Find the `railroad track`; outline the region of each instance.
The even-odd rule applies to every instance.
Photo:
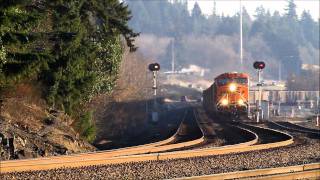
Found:
[[[228,117],[222,116],[215,116],[211,115],[211,120],[216,122],[225,126],[229,126],[239,128],[237,129],[242,129],[253,134],[257,137],[257,141],[256,144],[263,144],[274,143],[287,140],[288,139],[294,139],[291,135],[284,133],[278,130],[267,128],[262,127],[254,125],[247,123],[242,123],[241,120],[235,119],[232,121],[225,119]],[[241,136],[247,136],[247,138],[250,138],[250,134],[241,134]]]
[[[197,119],[192,109],[188,109],[185,113],[183,122],[182,122],[177,131],[175,135],[175,141],[169,144],[165,144],[160,146],[153,146],[155,147],[146,148],[144,152],[140,153],[133,153],[136,154],[144,154],[165,152],[169,152],[179,150],[187,149],[193,147],[200,146],[206,143],[207,139],[197,125]]]
[[[147,149],[152,149],[150,148],[168,145],[172,144],[176,142],[179,136],[178,134],[179,134],[183,122],[181,122],[178,129],[175,134],[174,134],[170,137],[167,139],[160,141],[152,143],[141,145],[129,147],[116,149],[99,151],[97,152],[93,152],[83,153],[68,155],[69,159],[76,158],[74,159],[81,158],[94,158],[99,157],[104,158],[120,156],[137,154],[142,153],[148,153]],[[14,160],[4,162],[0,162],[0,168],[4,166],[3,164],[6,163],[9,165],[12,163],[21,162],[19,163],[24,163],[28,162],[32,160],[33,163],[38,163],[42,162],[46,160],[58,161],[65,158],[65,156],[53,156],[49,157],[32,159]],[[184,117],[185,119],[185,114]]]
[[[261,127],[247,124],[241,123],[236,123],[238,124],[237,126],[250,130],[256,133],[258,137],[258,144],[265,144],[274,143],[287,140],[288,139],[292,139],[294,138],[290,135],[277,130]]]
[[[269,122],[269,123],[274,126],[279,127],[277,128],[284,129],[290,131],[302,133],[308,134],[308,135],[316,138],[320,138],[320,130],[312,129],[301,126],[288,122],[276,121],[278,122],[272,121]]]
[[[141,146],[132,148],[125,148],[120,151],[108,152],[86,153],[85,154],[65,156],[34,159],[25,160],[7,161],[1,162],[1,173],[22,171],[41,170],[45,170],[59,168],[79,167],[84,166],[106,164],[115,164],[133,162],[138,162],[158,160],[177,159],[195,157],[201,157],[215,155],[244,152],[267,149],[286,146],[292,144],[293,140],[292,136],[281,132],[266,128],[263,129],[272,133],[277,133],[288,138],[277,142],[270,142],[263,144],[256,144],[258,141],[258,134],[247,129],[249,127],[240,127],[248,132],[253,133],[255,138],[249,141],[237,144],[211,148],[198,149],[159,153],[153,153],[151,152],[164,151],[173,148],[179,148],[176,146],[184,146],[188,143],[192,146],[198,143],[204,143],[199,141],[195,142],[190,141],[182,143],[161,146],[155,147],[153,143],[146,146]],[[138,153],[152,153],[150,154],[144,154],[136,155]],[[257,130],[262,128],[256,127],[253,127]],[[205,140],[205,136],[203,136],[201,140]],[[206,130],[202,129],[203,134]],[[198,124],[204,124],[202,121]],[[157,144],[163,144],[163,141]],[[132,155],[132,153],[136,154]]]
[[[203,134],[207,141],[207,143],[203,145],[204,146],[199,148],[217,147],[215,146],[211,146],[212,142],[214,142],[215,138],[219,137],[226,140],[224,147],[226,147],[229,145],[235,145],[239,147],[242,146],[247,146],[255,144],[258,142],[258,135],[252,131],[248,129],[237,126],[227,125],[224,123],[218,123],[214,122],[211,118],[209,118],[203,110],[198,108],[199,109],[194,110],[194,113],[197,118],[197,122]],[[223,129],[219,131],[217,129]]]
[[[295,179],[305,179],[310,178],[314,179],[315,178],[320,177],[320,163],[310,163],[312,164],[308,164],[293,166],[286,167],[270,168],[253,170],[241,171],[234,172],[228,173],[215,174],[211,175],[199,176],[189,177],[177,178],[174,180],[179,180],[186,179],[191,180],[220,179],[258,179],[262,180],[263,179],[270,180],[270,179],[274,180]]]
[[[101,159],[105,158],[109,158],[123,156],[128,156],[133,155],[154,153],[156,152],[171,151],[177,149],[185,148],[194,146],[205,143],[205,138],[201,135],[191,136],[189,132],[190,126],[194,126],[196,124],[194,119],[189,115],[193,116],[192,111],[187,110],[184,115],[182,122],[180,124],[178,129],[174,135],[169,138],[162,141],[147,144],[112,150],[108,150],[96,152],[84,153],[76,154],[65,156],[56,156],[44,158],[31,159],[19,160],[13,160],[4,162],[0,162],[0,166],[3,170],[4,166],[9,167],[13,167],[12,164],[16,164],[18,163],[23,164],[26,166],[33,166],[29,163],[41,164],[44,162],[51,162],[55,163],[64,161],[66,158],[70,160],[70,162],[75,161],[79,159],[85,159],[89,160],[101,158]]]

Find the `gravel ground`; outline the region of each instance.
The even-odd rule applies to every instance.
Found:
[[[195,158],[189,158],[177,160],[154,161],[139,163],[130,163],[114,165],[89,166],[87,167],[67,169],[60,169],[44,171],[28,172],[4,174],[2,178],[3,180],[16,179],[94,179],[166,179],[171,178],[202,175],[227,172],[251,169],[275,167],[295,165],[318,162],[320,162],[320,142],[319,140],[304,138],[299,140],[297,144],[286,147],[269,150],[256,151],[247,153],[243,153]]]

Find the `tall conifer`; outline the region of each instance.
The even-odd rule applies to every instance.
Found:
[[[20,1],[16,0],[11,1],[1,0],[0,4],[0,86],[2,86],[15,83],[26,78],[32,78],[42,69],[46,67],[46,63],[50,58],[46,51],[45,46],[42,42],[41,38],[43,33],[42,23],[46,17],[44,11],[42,2],[36,2],[29,0]]]

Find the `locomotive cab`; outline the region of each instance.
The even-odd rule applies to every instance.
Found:
[[[248,92],[249,92],[248,88],[249,78],[247,74],[241,73],[224,73],[215,78],[215,82],[211,87],[204,91],[203,95],[206,102],[204,102],[204,107],[209,111],[224,113],[239,114],[246,114],[248,106]]]

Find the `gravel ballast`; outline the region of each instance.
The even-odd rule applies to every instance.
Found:
[[[1,178],[5,180],[14,179],[165,179],[213,174],[243,170],[266,168],[287,166],[311,163],[320,162],[320,141],[316,139],[312,139],[306,138],[298,143],[287,147],[243,153],[224,155],[220,155],[204,157],[180,159],[176,160],[153,161],[138,163],[130,163],[111,165],[104,165],[83,167],[79,168],[61,169],[42,171],[11,173],[3,174]]]

